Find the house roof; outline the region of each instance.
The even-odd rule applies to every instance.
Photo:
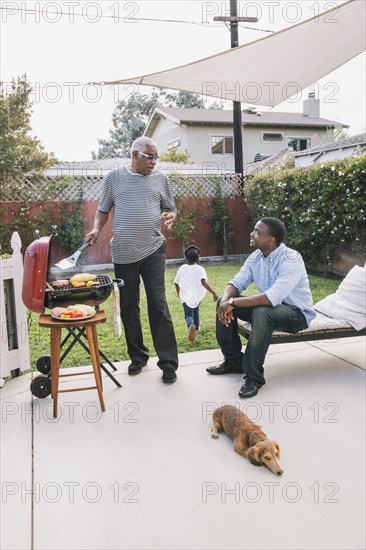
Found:
[[[112,170],[122,167],[131,162],[131,158],[117,158],[110,158],[73,162],[60,163],[52,166],[46,172],[48,176],[75,176],[80,175],[84,177],[89,177],[104,176]],[[362,133],[348,138],[320,146],[298,152],[290,152],[287,150],[283,150],[261,161],[246,165],[246,171],[249,173],[258,172],[265,167],[272,164],[281,162],[288,156],[295,157],[304,156],[330,150],[340,149],[357,146],[366,147],[366,133]],[[165,173],[171,172],[190,173],[202,173],[203,168],[201,164],[197,164],[193,163],[189,164],[166,162],[157,162],[157,169]],[[207,167],[207,172],[215,172],[208,167]]]
[[[324,145],[319,145],[315,147],[303,150],[303,151],[292,153],[292,156],[297,157],[328,151],[333,150],[341,149],[360,146],[366,147],[366,133],[362,133],[347,138],[342,140],[335,141]]]
[[[199,124],[208,125],[233,125],[233,114],[232,110],[206,109],[190,108],[192,109],[166,108],[160,107],[155,109],[151,118],[144,132],[145,135],[151,137],[160,119],[167,118],[178,124],[195,125]],[[242,126],[255,126],[286,127],[284,126],[330,128],[339,126],[339,122],[334,121],[318,117],[310,117],[300,113],[269,112],[253,111],[244,110],[242,113]],[[349,126],[342,124],[343,128]]]
[[[281,169],[288,158],[293,155],[286,149],[284,149],[259,161],[245,164],[244,169],[245,176],[249,177],[257,175],[264,171]]]
[[[104,158],[106,159],[101,159],[82,161],[63,162],[63,163],[56,164],[48,168],[47,175],[52,176],[58,176],[63,175],[72,177],[78,175],[85,177],[92,177],[104,175],[114,169],[122,168],[126,164],[130,162],[130,159],[126,158]]]
[[[47,170],[46,174],[51,177],[58,176],[68,176],[72,177],[79,176],[86,178],[102,177],[107,175],[110,171],[121,168],[127,164],[131,164],[131,158],[110,158],[73,162],[60,163],[52,166]],[[158,161],[156,167],[157,170],[164,173],[177,172],[187,174],[202,173],[203,169],[202,164],[189,163],[191,164]],[[222,172],[219,169],[215,170],[211,167],[207,166],[204,172],[209,173]]]

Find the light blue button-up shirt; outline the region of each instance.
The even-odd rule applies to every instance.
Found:
[[[316,317],[309,285],[308,277],[302,257],[298,252],[287,247],[283,243],[266,257],[263,254],[259,249],[250,255],[238,273],[229,283],[237,288],[240,293],[246,289],[250,284],[254,282],[259,292],[265,294],[273,307],[282,304],[298,308],[304,315],[309,326],[311,321]]]

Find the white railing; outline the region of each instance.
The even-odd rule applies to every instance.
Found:
[[[30,368],[27,315],[27,311],[22,301],[23,269],[23,258],[21,252],[21,241],[18,233],[14,232],[11,239],[12,256],[8,258],[4,258],[0,256],[0,327],[1,331],[0,362],[0,388],[4,383],[4,378],[11,374],[15,375]]]

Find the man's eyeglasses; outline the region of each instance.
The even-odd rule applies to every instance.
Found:
[[[149,160],[158,160],[159,158],[159,156],[158,155],[148,154],[145,153],[140,151],[140,154]]]

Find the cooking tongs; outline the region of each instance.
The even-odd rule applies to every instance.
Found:
[[[79,249],[70,256],[67,258],[60,260],[57,264],[56,262],[55,266],[61,269],[62,270],[68,270],[72,268],[76,267],[77,264],[80,256],[84,251],[91,243],[89,242],[84,243]]]

